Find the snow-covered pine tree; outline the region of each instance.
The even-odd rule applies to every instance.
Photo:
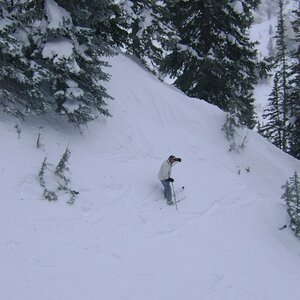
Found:
[[[10,0],[5,0],[0,3],[1,11],[0,19],[5,25],[0,28],[2,34],[0,43],[6,47],[1,47],[0,53],[0,102],[7,112],[11,111],[23,116],[29,113],[41,113],[51,111],[66,115],[69,120],[78,124],[84,123],[91,120],[99,114],[109,115],[104,99],[110,98],[101,82],[109,79],[108,73],[103,72],[103,66],[108,66],[103,57],[113,54],[109,46],[102,40],[100,35],[96,35],[95,23],[98,19],[104,22],[104,18],[109,18],[109,0],[100,0],[88,2],[84,1],[79,1],[73,10],[69,11],[63,7],[68,5],[69,1],[39,0],[32,1]],[[14,49],[17,54],[11,51],[10,48]],[[13,74],[10,69],[16,69]]]
[[[56,167],[54,174],[58,177],[58,189],[59,191],[63,191],[68,194],[69,197],[68,204],[72,204],[74,203],[76,198],[79,193],[75,190],[73,190],[69,187],[70,181],[69,177],[68,179],[65,173],[69,171],[69,169],[67,165],[70,157],[71,153],[68,147],[67,147],[57,166]]]
[[[127,51],[139,59],[143,56],[143,44],[141,36],[142,35],[143,25],[145,23],[147,15],[151,14],[150,13],[151,8],[151,0],[139,0],[135,1],[131,0],[125,0],[122,4],[123,8],[125,9],[128,14],[129,18],[129,26],[130,26],[128,47]]]
[[[285,202],[287,206],[287,211],[289,216],[291,216],[291,210],[293,197],[292,196],[292,189],[291,184],[289,180],[287,180],[285,184],[281,187],[284,191],[281,197]]]
[[[127,52],[135,56],[152,72],[158,74],[159,66],[163,58],[168,50],[173,48],[176,43],[176,37],[174,27],[173,29],[168,21],[168,10],[165,1],[147,0],[123,0],[121,3],[123,10],[126,10],[129,20],[130,27],[129,34],[129,39],[127,42]]]
[[[109,5],[109,18],[103,18],[102,20],[98,20],[95,24],[96,30],[96,35],[101,36],[102,40],[112,46],[120,49],[124,49],[129,42],[129,38],[128,33],[129,29],[128,16],[126,12],[120,4],[120,3],[110,1],[112,2]]]
[[[230,143],[229,150],[230,152],[233,151],[237,150],[236,140],[236,136],[239,125],[237,118],[233,115],[228,113],[226,117],[226,120],[224,124],[223,125],[222,130],[224,133],[226,138]]]
[[[68,147],[67,147],[59,162],[56,167],[54,174],[63,179],[67,182],[69,181],[64,174],[66,172],[64,171],[69,171],[69,169],[67,165],[68,161],[70,157],[71,153]]]
[[[278,80],[279,75],[275,72],[272,91],[268,99],[268,103],[267,107],[264,111],[263,116],[265,123],[264,125],[260,127],[259,132],[260,134],[269,140],[275,145],[282,150],[283,144],[282,136],[284,124],[282,118],[281,92],[280,92]]]
[[[128,26],[126,17],[128,17],[122,9],[122,6],[111,0],[98,0],[92,1],[80,0],[76,1],[60,0],[56,0],[57,3],[71,13],[73,24],[79,24],[88,28],[96,29],[95,34],[104,47],[106,43],[112,46],[122,47],[126,43]]]
[[[32,50],[31,42],[32,38],[27,32],[34,27],[35,22],[40,22],[43,14],[42,8],[36,3],[32,1],[12,1],[4,0],[0,2],[0,96],[0,104],[6,113],[22,118],[29,112],[34,111],[38,114],[48,110],[44,102],[45,94],[39,87],[43,80],[49,81],[52,75],[46,70],[32,61],[27,54]]]
[[[38,174],[39,180],[41,187],[46,188],[45,178],[44,177],[45,171],[47,167],[47,157],[45,157],[42,163],[42,165]]]
[[[46,183],[45,177],[45,173],[48,168],[47,165],[47,157],[45,157],[43,161],[40,169],[38,175],[40,186],[42,187],[43,191],[43,198],[49,201],[57,201],[58,199],[58,197],[55,191],[49,189]]]
[[[298,8],[298,9],[294,11],[296,17],[292,24],[295,34],[296,49],[292,53],[292,63],[291,70],[290,79],[289,83],[291,87],[290,102],[291,102],[290,123],[290,135],[289,133],[290,141],[290,146],[289,153],[300,160],[300,2]]]
[[[103,21],[105,18],[109,18],[108,9],[109,0],[100,0],[88,2],[84,1],[79,1],[75,4],[68,1],[56,1],[62,6],[60,6],[53,0],[45,0],[46,15],[48,22],[47,27],[42,38],[45,43],[42,51],[38,52],[36,57],[45,62],[50,70],[56,74],[56,78],[51,83],[50,89],[51,93],[54,97],[56,106],[56,112],[61,113],[65,113],[70,121],[80,124],[88,122],[94,118],[96,112],[105,115],[109,115],[106,105],[105,100],[109,98],[105,88],[101,84],[102,81],[108,81],[109,75],[103,72],[103,67],[108,65],[102,58],[113,54],[106,43],[102,41],[101,36],[96,34],[95,24],[99,20]],[[68,51],[60,52],[57,47],[64,47]]]
[[[279,0],[279,8],[275,39],[276,43],[275,53],[273,58],[275,73],[272,93],[270,94],[268,107],[262,116],[266,119],[266,124],[261,128],[260,132],[278,147],[284,151],[297,157],[297,151],[299,154],[300,144],[300,139],[299,135],[300,131],[299,127],[300,123],[299,102],[299,53],[294,58],[294,66],[289,66],[290,56],[289,51],[287,49],[287,38],[285,21],[284,7],[283,0]],[[297,67],[298,69],[298,76],[297,73]]]
[[[290,225],[291,229],[295,232],[295,234],[299,239],[300,237],[300,179],[296,171],[295,171],[294,175],[288,179],[290,180],[286,182],[286,184],[281,188],[284,188],[284,192],[282,196],[282,199],[284,199],[287,205],[287,210],[289,215],[291,219],[290,221]]]
[[[281,108],[282,138],[281,149],[286,152],[288,148],[288,128],[289,106],[289,98],[288,75],[288,55],[286,41],[286,31],[285,18],[283,10],[283,0],[279,0],[279,6],[278,19],[276,29],[276,36],[275,34],[276,46],[274,60],[275,68],[278,75],[277,78],[277,84],[279,92],[279,105]]]
[[[193,1],[177,0],[179,1],[166,1],[169,12],[169,18],[179,35],[180,41],[166,58],[161,66],[161,70],[175,79],[175,85],[189,96],[203,99],[218,106],[229,113],[236,112],[240,123],[251,128],[255,125],[253,92],[256,75],[257,56],[254,43],[249,40],[249,29],[253,21],[252,10],[258,6],[260,0],[246,1],[227,1],[223,0]]]

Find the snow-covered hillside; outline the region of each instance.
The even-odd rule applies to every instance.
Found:
[[[1,136],[0,259],[0,299],[10,300],[126,300],[183,300],[209,299],[214,300],[267,300],[297,299],[300,293],[299,279],[300,275],[300,243],[289,229],[278,231],[279,227],[288,223],[286,208],[280,197],[282,193],[281,186],[296,169],[300,172],[300,163],[282,152],[254,132],[240,132],[240,141],[248,133],[246,149],[240,153],[228,152],[229,145],[221,130],[226,115],[217,108],[199,100],[190,99],[177,90],[158,80],[125,55],[119,55],[111,60],[111,80],[107,87],[110,94],[115,98],[109,105],[113,118],[99,119],[80,131],[65,123],[37,118],[18,123],[20,138],[15,127],[16,121],[2,114],[0,129]],[[45,155],[53,170],[68,145],[71,152],[70,169],[71,187],[80,192],[74,204],[69,206],[63,196],[55,203],[41,199],[42,191],[38,181],[38,173]],[[176,189],[185,185],[185,199],[178,203],[178,209],[165,203],[157,173],[161,164],[171,153],[183,158],[172,170]],[[43,148],[36,149],[37,133],[41,133]]]

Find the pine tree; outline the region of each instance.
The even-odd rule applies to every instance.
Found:
[[[295,37],[296,45],[296,49],[292,53],[292,62],[290,79],[289,83],[291,87],[291,91],[290,100],[291,104],[290,123],[291,124],[290,129],[290,149],[289,153],[300,160],[300,2],[298,9],[294,11],[296,18],[292,24],[295,32],[296,38]]]
[[[266,125],[262,127],[260,132],[273,143],[282,150],[296,157],[300,157],[300,124],[299,79],[299,49],[293,52],[293,65],[289,65],[290,58],[290,54],[287,49],[287,39],[284,10],[283,5],[283,0],[279,0],[279,9],[276,36],[275,34],[276,45],[275,54],[273,59],[275,71],[273,90],[269,98],[269,103],[268,107],[265,111],[263,116],[266,120]],[[297,33],[299,22],[297,19],[294,23],[295,32]],[[298,48],[299,46],[299,34],[298,36]]]
[[[177,30],[180,41],[170,54],[166,58],[161,66],[161,70],[175,79],[175,85],[189,96],[205,100],[218,106],[227,112],[236,113],[240,123],[251,128],[255,125],[254,109],[253,86],[256,81],[256,72],[257,56],[254,43],[250,42],[248,31],[253,21],[252,10],[257,7],[260,1],[230,1],[220,0],[198,1],[180,1],[167,1],[170,21]]]
[[[73,23],[88,28],[96,29],[95,34],[99,39],[99,40],[112,46],[121,47],[126,43],[128,26],[126,18],[128,17],[122,7],[122,6],[115,3],[111,0],[96,0],[92,1],[80,0],[76,1],[60,0],[56,0],[57,3],[71,13]]]
[[[284,194],[282,195],[282,199],[286,201],[288,213],[291,219],[290,224],[291,229],[295,232],[295,234],[299,239],[300,237],[300,179],[296,171],[293,176],[288,179],[290,180],[286,182],[286,184],[281,188],[284,188]]]
[[[139,59],[142,63],[146,63],[143,57],[145,56],[144,37],[143,39],[144,32],[147,26],[151,25],[151,20],[147,20],[147,18],[150,19],[151,13],[153,9],[154,2],[151,0],[122,0],[119,6],[122,11],[126,12],[128,29],[128,37],[126,41],[126,52],[134,56]]]
[[[0,20],[9,24],[1,28],[0,49],[0,103],[6,111],[23,116],[32,113],[38,114],[51,111],[68,116],[68,120],[79,124],[88,122],[99,114],[109,115],[105,100],[110,98],[101,82],[109,80],[109,75],[103,72],[103,66],[108,66],[107,62],[103,61],[102,57],[112,55],[109,45],[102,39],[100,34],[96,35],[96,23],[100,20],[104,23],[109,17],[109,0],[100,0],[88,2],[84,1],[72,2],[68,1],[40,0],[29,1],[11,0],[3,0],[1,4],[1,11]],[[65,48],[65,52],[59,50]],[[10,51],[11,47],[14,51]]]
[[[99,20],[95,23],[96,31],[96,35],[101,36],[102,40],[109,44],[111,46],[120,49],[124,49],[128,45],[129,37],[128,31],[129,31],[128,15],[121,5],[113,2],[111,2],[108,7],[109,9],[109,18],[103,18]]]
[[[31,46],[28,31],[30,26],[34,27],[32,19],[38,22],[41,18],[42,12],[41,7],[34,2],[12,1],[5,0],[0,2],[0,20],[3,25],[0,28],[0,104],[6,112],[21,118],[29,111],[33,110],[38,114],[45,111],[46,108],[42,100],[46,96],[38,87],[43,80],[49,80],[52,75],[29,59],[26,54],[30,50]]]
[[[279,87],[279,78],[278,80],[279,75],[277,72],[274,77],[274,81],[273,88],[268,100],[268,107],[264,110],[263,117],[266,121],[265,125],[260,127],[259,132],[260,134],[270,140],[276,146],[281,149],[283,148],[283,131],[284,125],[282,116],[281,93]]]
[[[43,159],[42,165],[38,173],[38,177],[40,185],[43,190],[43,198],[49,201],[54,201],[58,200],[62,196],[68,196],[67,204],[74,204],[75,200],[79,193],[78,191],[74,190],[69,187],[70,183],[70,178],[68,178],[66,173],[69,171],[68,163],[71,153],[68,147],[67,147],[64,153],[58,163],[54,171],[53,171],[48,167],[47,158]]]
[[[286,41],[286,32],[285,17],[283,11],[283,0],[279,0],[279,9],[278,18],[277,29],[275,37],[276,41],[276,53],[274,59],[274,63],[277,70],[278,77],[277,80],[278,80],[277,84],[280,91],[280,104],[282,111],[281,121],[283,125],[282,128],[282,138],[281,149],[287,153],[288,147],[288,122],[289,102],[288,79],[288,57]]]
[[[224,123],[222,127],[222,131],[224,132],[226,138],[229,142],[229,151],[238,151],[239,149],[238,144],[237,146],[236,140],[237,132],[240,126],[236,116],[231,114],[227,114],[225,123]]]
[[[67,182],[70,181],[65,177],[64,173],[65,171],[69,171],[69,169],[67,165],[68,161],[70,157],[71,153],[68,147],[67,147],[58,164],[56,167],[54,174],[63,179]]]
[[[168,11],[166,4],[165,6],[165,1],[147,0],[123,0],[122,5],[123,9],[127,8],[130,29],[129,36],[127,43],[127,52],[135,56],[152,72],[158,74],[159,72],[159,65],[169,49],[173,48],[176,43],[176,39],[175,30],[171,26],[167,19]]]
[[[131,30],[130,35],[129,54],[131,51],[131,54],[140,59],[141,59],[143,52],[143,43],[141,37],[141,31],[143,27],[143,23],[145,22],[146,17],[143,12],[146,12],[151,9],[150,2],[151,0],[150,1],[146,0],[146,1],[141,0],[133,1],[130,0],[125,2],[130,5],[128,6],[132,9],[129,13],[131,17],[130,24],[130,28]]]

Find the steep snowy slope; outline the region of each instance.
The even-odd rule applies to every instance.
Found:
[[[109,119],[99,119],[80,131],[59,120],[54,121],[35,118],[18,124],[21,130],[19,139],[15,128],[16,122],[1,114],[1,138],[0,257],[0,299],[25,300],[96,300],[100,299],[111,300],[129,299],[134,300],[195,300],[199,299],[222,300],[267,300],[296,299],[299,294],[300,259],[299,242],[288,229],[279,232],[278,227],[288,223],[286,208],[280,198],[282,191],[280,187],[295,170],[300,171],[300,163],[279,150],[255,133],[247,130],[240,132],[239,141],[247,134],[246,150],[237,153],[228,151],[229,145],[221,130],[226,116],[222,111],[204,102],[189,98],[177,90],[159,81],[128,57],[121,55],[111,59],[111,81],[107,87],[114,100],[108,104],[113,117]],[[38,172],[46,155],[52,171],[68,145],[71,152],[69,167],[72,188],[81,193],[71,207],[62,196],[56,203],[42,200],[42,190],[38,182]],[[183,158],[174,168],[175,187],[185,186],[185,199],[178,203],[178,210],[165,204],[157,174],[160,165],[171,153]],[[35,145],[39,131],[42,138],[43,148],[37,149]]]

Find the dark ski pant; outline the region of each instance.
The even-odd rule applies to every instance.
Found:
[[[161,180],[161,182],[164,188],[164,194],[167,201],[168,202],[172,202],[172,195],[170,182],[166,180]]]

